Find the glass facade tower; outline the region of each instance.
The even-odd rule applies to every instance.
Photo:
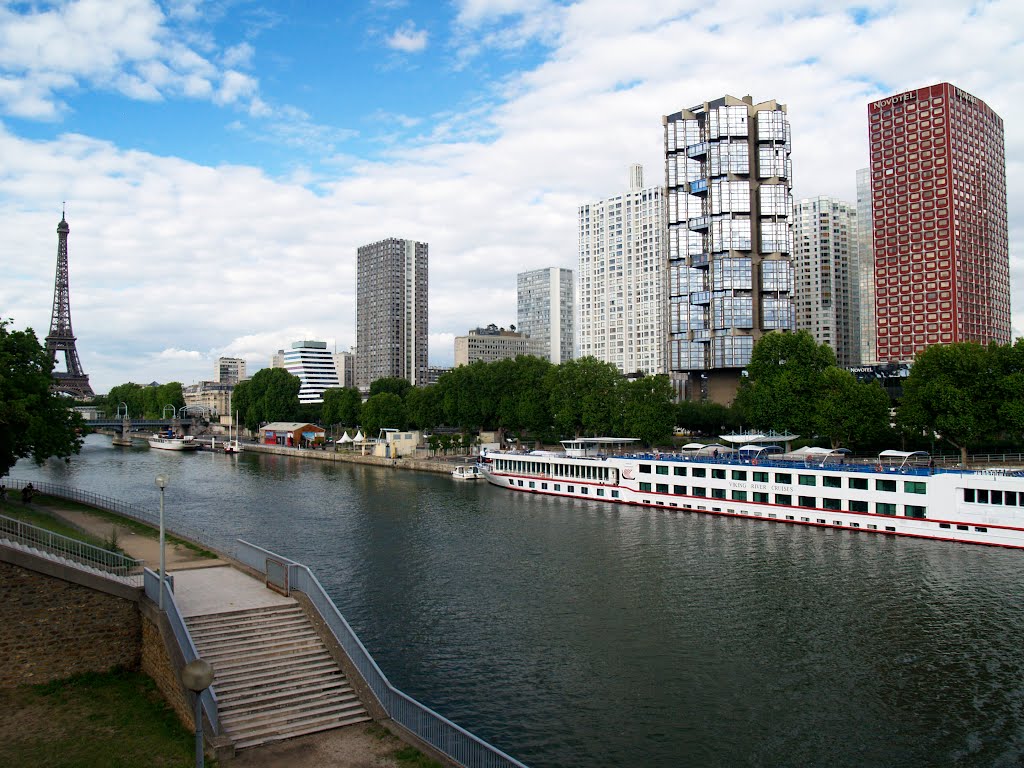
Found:
[[[552,267],[524,272],[517,275],[517,323],[519,332],[538,342],[538,352],[551,362],[557,364],[573,359],[575,336],[574,328],[575,312],[573,270]]]

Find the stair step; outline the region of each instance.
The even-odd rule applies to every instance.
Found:
[[[363,714],[337,720],[318,721],[306,723],[299,727],[289,729],[285,731],[278,730],[270,734],[253,735],[240,741],[236,741],[234,745],[236,749],[244,749],[268,744],[296,737],[370,721],[369,715]]]
[[[193,638],[194,645],[206,654],[221,654],[225,652],[230,652],[234,649],[244,649],[248,647],[262,647],[267,649],[284,645],[308,642],[321,642],[319,636],[309,627],[285,633],[275,633],[264,636],[254,636],[245,634],[229,638],[223,638],[213,641]]]
[[[300,707],[310,702],[322,700],[326,703],[349,703],[353,701],[361,706],[347,681],[340,680],[333,683],[310,685],[298,688],[275,692],[265,691],[249,692],[243,691],[233,698],[224,699],[218,698],[219,712],[233,718],[248,714],[256,714],[270,710],[278,711],[284,708]]]
[[[225,636],[234,636],[247,633],[253,636],[269,635],[275,632],[282,632],[309,626],[309,623],[305,616],[297,616],[275,622],[264,622],[256,624],[242,624],[236,623],[216,625],[209,625],[201,628],[189,627],[193,640],[211,641]]]
[[[207,660],[213,663],[219,660],[228,660],[236,658],[255,659],[287,658],[291,654],[326,648],[319,638],[294,642],[286,642],[270,644],[256,644],[240,649],[212,650],[208,652],[201,648],[197,648]]]
[[[241,687],[256,687],[264,685],[279,683],[286,683],[305,678],[314,677],[328,672],[335,673],[343,676],[335,661],[328,656],[321,661],[299,664],[287,669],[273,668],[254,673],[241,669],[236,669],[229,673],[223,673],[218,670],[214,684],[219,696],[220,691],[230,692]]]
[[[242,738],[247,733],[263,730],[281,729],[292,724],[300,725],[305,721],[358,714],[365,711],[359,701],[334,703],[329,701],[310,701],[303,706],[291,708],[279,707],[273,710],[240,715],[234,718],[230,712],[220,713],[220,721],[227,731],[235,738]]]
[[[332,660],[326,648],[322,647],[307,650],[290,656],[277,656],[266,658],[241,657],[221,660],[214,666],[215,676],[215,681],[222,679],[234,679],[248,671],[253,673],[274,672],[282,672],[296,668],[308,663],[319,663]]]
[[[190,616],[187,620],[189,624],[199,627],[235,620],[254,621],[270,618],[281,615],[294,614],[303,614],[301,607],[296,602],[288,605],[272,606],[255,609],[242,609]]]

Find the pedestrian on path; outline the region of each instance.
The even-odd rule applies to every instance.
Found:
[[[30,504],[32,500],[35,490],[31,482],[30,482],[22,489],[21,494],[22,502],[25,504]]]

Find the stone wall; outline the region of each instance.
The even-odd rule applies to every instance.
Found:
[[[165,633],[169,633],[170,629],[158,610],[151,608],[148,603],[143,605],[142,615],[141,670],[153,679],[164,698],[174,710],[182,724],[190,730],[194,731],[194,709],[180,681],[180,669],[184,661],[179,658],[174,664],[168,654],[168,646],[176,648],[175,643],[165,644]]]
[[[142,629],[137,600],[128,597],[111,594],[58,577],[59,566],[52,567],[54,574],[41,573],[3,559],[0,563],[0,657],[5,661],[0,667],[0,687],[42,683],[86,672],[104,672],[118,666],[134,669],[139,667]]]

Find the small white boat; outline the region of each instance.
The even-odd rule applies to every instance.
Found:
[[[232,433],[230,426],[229,429],[229,439],[224,446],[224,452],[236,454],[242,452],[242,446],[238,438],[238,434],[239,432],[237,424],[238,420],[238,415],[236,412],[232,425],[234,428],[234,438],[231,437]]]
[[[200,445],[191,434],[181,437],[170,436],[158,434],[155,434],[147,439],[150,447],[163,450],[180,451],[187,451],[198,450]]]
[[[484,475],[481,471],[479,466],[475,464],[471,465],[467,464],[458,466],[451,473],[453,479],[461,481],[472,481],[484,479]]]

